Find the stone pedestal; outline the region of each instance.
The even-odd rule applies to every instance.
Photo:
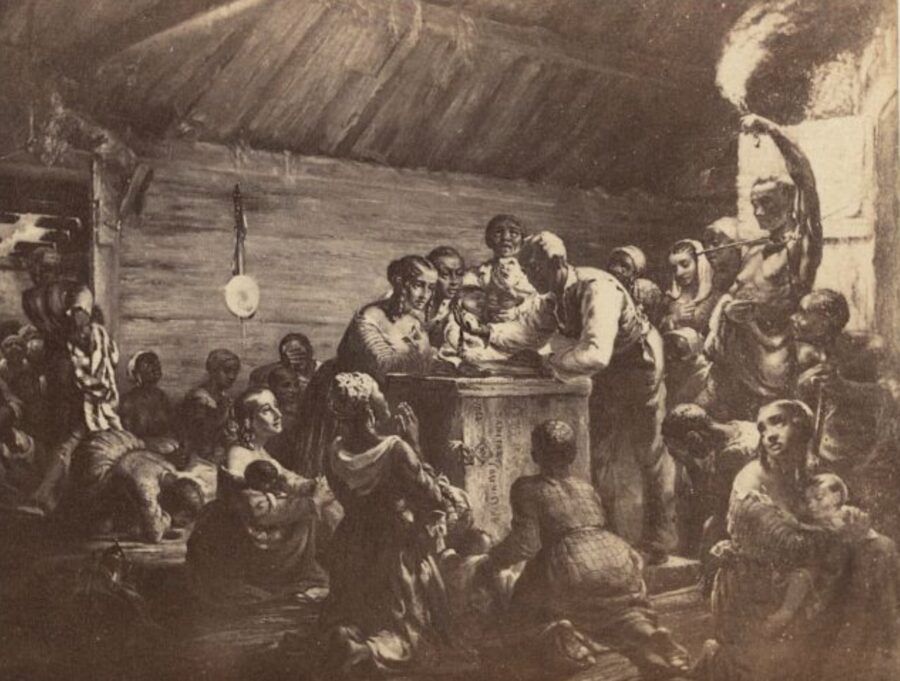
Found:
[[[590,380],[584,379],[571,383],[563,383],[547,378],[499,377],[482,378],[416,377],[397,374],[388,376],[386,395],[392,406],[404,401],[412,406],[420,421],[420,436],[424,456],[432,465],[469,494],[477,525],[495,538],[502,538],[509,531],[511,516],[509,489],[518,477],[535,473],[537,469],[531,458],[531,431],[534,426],[547,418],[567,421],[575,430],[577,441],[577,456],[572,470],[585,479],[590,480],[590,464],[587,403],[591,388]]]

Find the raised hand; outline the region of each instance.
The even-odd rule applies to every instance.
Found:
[[[418,418],[410,405],[405,402],[401,402],[398,406],[393,417],[395,426],[396,433],[416,449],[418,449],[419,443],[419,435],[420,431]]]
[[[769,133],[772,129],[777,129],[777,125],[771,121],[761,116],[754,114],[747,114],[741,118],[741,130],[745,133],[752,134]]]
[[[319,509],[335,501],[334,495],[324,476],[321,476],[315,479],[315,486],[312,493],[312,499],[317,509]]]

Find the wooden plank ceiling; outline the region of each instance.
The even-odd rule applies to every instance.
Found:
[[[394,166],[459,171],[580,186],[653,188],[676,145],[669,143],[724,111],[713,85],[715,63],[723,36],[750,0],[266,0],[37,0],[12,4],[0,18],[0,44],[26,46],[33,35],[33,52],[46,67],[78,84],[82,97],[78,105],[108,125],[146,135],[166,135],[375,162]]]

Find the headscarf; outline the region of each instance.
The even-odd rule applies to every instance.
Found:
[[[358,417],[364,413],[368,407],[372,395],[379,390],[378,384],[370,375],[360,372],[346,372],[335,375],[328,397],[328,404],[330,409],[334,414],[337,420],[351,420]]]
[[[137,385],[140,385],[140,380],[136,373],[136,368],[138,360],[144,355],[153,354],[158,357],[158,353],[154,350],[143,349],[132,354],[127,364],[127,378]]]
[[[690,239],[684,239],[675,243],[670,250],[670,254],[683,250],[684,245],[691,247],[696,264],[697,276],[697,292],[694,297],[693,301],[702,301],[709,297],[713,289],[713,283],[714,271],[704,251],[704,247],[698,240]],[[679,299],[682,294],[682,289],[673,276],[671,288],[666,294],[674,300]]]
[[[617,254],[622,254],[627,256],[633,262],[635,269],[635,277],[641,276],[645,273],[647,265],[647,259],[645,254],[639,247],[632,245],[626,245],[614,248],[610,253],[610,259]]]

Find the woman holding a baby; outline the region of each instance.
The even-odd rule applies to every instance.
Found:
[[[267,389],[249,388],[233,405],[238,441],[229,448],[224,467],[219,470],[218,499],[207,506],[200,518],[188,543],[187,563],[198,592],[213,602],[241,604],[272,599],[304,591],[314,597],[327,582],[327,577],[316,561],[315,527],[319,508],[330,500],[330,492],[324,481],[309,480],[283,468],[266,450],[267,443],[282,431],[282,418],[274,394]]]
[[[897,559],[894,543],[871,530],[867,514],[847,504],[849,493],[845,484],[835,474],[810,471],[808,454],[814,435],[814,418],[807,406],[797,400],[779,400],[760,408],[757,422],[760,433],[760,457],[746,466],[734,480],[728,518],[730,539],[712,549],[720,563],[712,600],[717,641],[708,643],[701,666],[712,681],[773,681],[783,679],[882,678],[897,661],[890,656],[896,641]],[[874,667],[861,675],[859,665],[871,661]]]

